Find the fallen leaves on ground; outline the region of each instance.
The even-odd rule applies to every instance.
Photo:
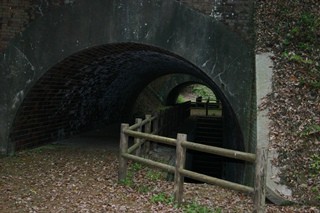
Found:
[[[320,161],[319,155],[320,151],[320,104],[320,69],[319,65],[320,59],[320,4],[319,0],[297,1],[269,0],[260,0],[256,2],[257,8],[255,18],[257,40],[256,41],[256,52],[271,52],[275,55],[271,58],[274,64],[273,70],[272,87],[272,92],[263,102],[263,108],[268,108],[271,121],[270,128],[270,132],[271,148],[275,149],[279,152],[279,157],[275,163],[281,170],[280,176],[282,183],[287,184],[293,191],[293,200],[300,203],[307,203],[316,205],[320,205],[320,166],[316,166]]]
[[[133,172],[132,183],[128,185],[118,183],[118,158],[116,153],[105,150],[88,150],[65,147],[59,147],[52,149],[43,148],[21,152],[14,156],[0,159],[0,213],[19,212],[183,212],[183,208],[178,208],[171,202],[152,202],[153,197],[160,193],[165,193],[168,198],[173,195],[173,183],[165,180],[165,176],[154,176],[150,175],[151,168],[144,167]],[[251,212],[253,207],[251,197],[245,194],[223,189],[219,187],[205,184],[186,183],[184,193],[184,204],[196,203],[211,209],[222,209],[222,212]],[[277,207],[268,203],[268,212],[310,212],[312,208],[303,206]]]

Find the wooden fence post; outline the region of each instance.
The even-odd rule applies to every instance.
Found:
[[[135,123],[138,123],[140,125],[137,129],[136,131],[141,132],[142,128],[141,125],[142,119],[140,118],[136,118],[135,121]],[[140,156],[141,154],[141,146],[139,146],[135,152],[135,155]],[[140,138],[135,137],[134,140],[134,142],[135,144],[140,142]]]
[[[146,141],[144,147],[144,153],[145,155],[149,153],[150,149],[150,141]],[[148,121],[145,125],[145,133],[151,133],[151,120],[149,123]],[[150,119],[151,117],[151,115],[147,114],[145,117],[145,119]]]
[[[156,117],[153,122],[153,129],[152,133],[153,131],[155,135],[159,135],[159,116],[157,113]],[[157,149],[157,143],[153,143],[152,149],[154,150]]]
[[[182,141],[186,141],[187,139],[187,135],[185,134],[177,134],[176,154],[176,165],[175,169],[174,186],[174,197],[175,201],[178,205],[179,206],[181,204],[183,196],[183,191],[184,177],[179,171],[179,170],[184,169],[186,156],[186,148],[182,146]]]
[[[128,147],[128,136],[124,133],[124,129],[126,129],[130,126],[127,124],[121,124],[120,141],[120,145],[119,162],[119,169],[118,180],[121,181],[126,179],[127,173],[127,159],[123,157],[122,158],[122,154],[127,153]]]
[[[254,213],[264,213],[265,211],[265,202],[266,186],[266,182],[267,162],[267,149],[263,147],[259,148],[257,148],[256,155],[256,160],[255,177],[254,198]]]

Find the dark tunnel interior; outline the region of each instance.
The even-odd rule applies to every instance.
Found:
[[[83,130],[92,128],[102,123],[110,123],[124,121],[128,118],[133,106],[134,101],[142,90],[149,82],[173,71],[177,73],[190,73],[195,74],[195,68],[181,58],[158,48],[139,44],[129,43],[123,44],[111,44],[92,48],[84,50],[69,57],[59,63],[46,72],[27,93],[25,98],[19,109],[12,127],[10,136],[11,142],[15,144],[16,149],[61,139],[74,135]]]
[[[16,150],[37,146],[70,137],[85,131],[89,131],[104,125],[129,121],[136,100],[149,83],[169,74],[185,74],[194,76],[195,81],[203,82],[210,87],[219,98],[224,106],[225,131],[228,139],[227,146],[239,150],[243,150],[243,143],[239,143],[239,134],[241,137],[241,131],[231,108],[222,93],[206,74],[186,60],[175,54],[153,46],[134,43],[119,43],[117,44],[109,44],[86,49],[70,56],[57,64],[45,73],[31,88],[27,93],[15,117],[10,134],[10,139]]]

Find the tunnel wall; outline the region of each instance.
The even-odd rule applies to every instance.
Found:
[[[192,0],[178,0],[181,2],[198,11],[210,16],[223,23],[227,26],[232,30],[238,33],[249,42],[253,39],[253,24],[252,24],[254,8],[254,1],[252,0]]]
[[[149,89],[147,85],[152,79],[156,79],[160,76],[172,70],[176,72],[188,71],[196,74],[197,71],[189,64],[158,48],[134,43],[122,43],[103,45],[88,49],[72,55],[57,64],[45,73],[41,77],[27,93],[20,106],[13,123],[10,133],[10,143],[15,144],[16,150],[23,149],[31,146],[35,146],[54,141],[63,139],[83,131],[87,131],[105,126],[111,123],[128,122],[128,118],[135,100],[145,86]],[[161,87],[169,89],[171,84],[176,83],[176,79],[172,77],[164,83]],[[158,91],[160,96],[162,91]]]
[[[203,71],[205,75],[211,79],[223,93],[232,107],[239,122],[245,141],[250,141],[250,128],[252,93],[254,79],[252,50],[251,46],[240,37],[221,24],[210,17],[204,16],[174,1],[148,1],[130,2],[125,4],[121,1],[99,1],[91,2],[78,0],[63,7],[58,7],[48,12],[30,24],[24,32],[16,36],[1,57],[0,90],[0,118],[2,122],[0,129],[2,152],[8,152],[10,148],[9,134],[16,114],[27,93],[46,72],[69,56],[73,54],[91,47],[114,43],[133,42],[156,46],[179,55]],[[247,145],[248,150],[252,145]]]
[[[4,52],[11,39],[15,38],[15,35],[25,30],[31,22],[45,15],[45,14],[58,7],[65,7],[74,4],[77,0],[49,0],[45,1],[41,0],[18,0],[14,1],[6,0],[0,0],[0,11],[1,16],[0,21],[0,52]],[[253,6],[253,0],[239,0],[235,1],[225,0],[177,0],[187,6],[206,15],[213,17],[225,24],[233,30],[239,33],[249,41],[253,36],[252,22]]]

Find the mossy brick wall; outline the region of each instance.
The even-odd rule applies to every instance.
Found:
[[[69,4],[73,4],[75,0],[50,0],[46,1],[40,0],[0,0],[0,52],[3,52],[12,38],[18,33],[23,31],[31,21],[44,14],[49,10]],[[185,4],[191,8],[214,18],[229,26],[233,30],[241,34],[246,39],[252,38],[252,24],[253,0],[178,0],[182,3]]]

